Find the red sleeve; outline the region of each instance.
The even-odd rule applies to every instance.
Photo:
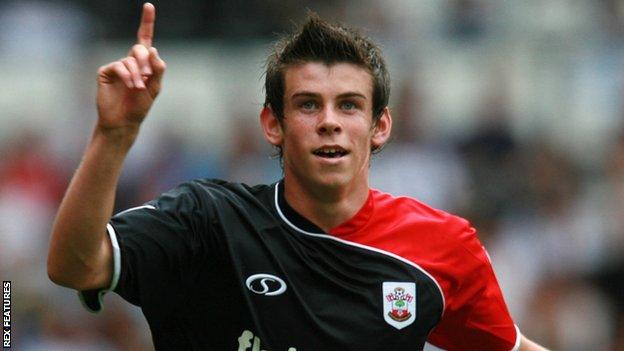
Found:
[[[478,239],[475,230],[462,220],[460,234],[451,240],[459,240],[458,245],[451,245],[447,256],[450,260],[449,269],[446,274],[453,274],[445,279],[447,283],[442,285],[445,297],[445,309],[441,320],[431,333],[428,341],[436,346],[450,351],[457,350],[464,350],[503,351],[516,350],[518,346],[519,334],[511,318],[504,300],[488,256],[484,248]]]

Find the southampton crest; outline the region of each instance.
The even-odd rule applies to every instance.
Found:
[[[383,290],[384,318],[387,323],[398,329],[401,329],[408,326],[413,323],[416,317],[416,290],[415,283],[411,282],[383,282]]]

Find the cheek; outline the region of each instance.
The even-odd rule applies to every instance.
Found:
[[[369,124],[361,125],[363,124],[358,124],[357,128],[354,129],[354,136],[357,140],[358,145],[359,147],[368,149],[369,148],[372,141],[373,132]]]
[[[308,139],[316,132],[315,121],[311,118],[293,118],[286,129],[286,134],[290,137],[294,139],[294,142],[303,142],[302,138],[306,138]]]
[[[284,144],[286,148],[291,150],[291,152],[300,152],[306,148],[306,140],[309,139],[311,131],[300,121],[291,121],[288,127],[284,131]]]

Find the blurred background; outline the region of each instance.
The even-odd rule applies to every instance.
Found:
[[[224,2],[188,0],[179,2],[154,1],[157,8],[155,45],[168,64],[163,90],[127,160],[118,193],[117,210],[139,205],[181,182],[195,177],[216,177],[249,183],[274,182],[281,177],[279,164],[261,134],[257,118],[263,99],[263,64],[273,41],[303,19],[307,7],[323,17],[359,27],[382,45],[393,78],[391,104],[395,124],[393,141],[372,161],[372,186],[389,192],[408,195],[472,220],[488,250],[512,315],[522,332],[546,346],[558,350],[624,350],[624,5],[622,0],[397,0],[284,1],[236,0]],[[51,222],[65,189],[89,139],[96,117],[94,100],[96,68],[124,56],[134,40],[140,14],[141,1],[0,1],[0,277],[13,282],[13,347],[18,350],[151,350],[151,336],[140,310],[111,293],[105,297],[105,310],[97,317],[83,310],[74,292],[51,284],[45,266]]]

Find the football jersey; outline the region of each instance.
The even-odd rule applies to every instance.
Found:
[[[142,309],[150,328],[156,349],[284,351],[320,350],[422,350],[426,341],[446,350],[510,350],[519,348],[520,335],[509,314],[486,252],[469,223],[463,219],[429,207],[411,198],[395,197],[372,188],[363,207],[348,221],[325,232],[291,208],[285,200],[283,181],[270,185],[250,186],[216,180],[196,180],[184,184],[146,204],[114,215],[107,227],[113,246],[114,271],[111,285],[107,290],[80,292],[83,302],[92,311],[100,310],[102,294],[111,290]]]

